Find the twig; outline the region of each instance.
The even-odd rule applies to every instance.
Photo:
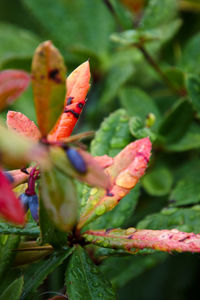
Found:
[[[144,47],[143,45],[139,44],[136,45],[136,46],[142,53],[147,62],[148,62],[159,75],[172,92],[181,96],[183,96],[183,95],[182,91],[177,90],[171,83],[167,77],[161,69],[157,63]]]
[[[195,13],[200,13],[200,4],[198,3],[191,2],[182,0],[181,2],[180,0],[179,8],[180,6],[180,10],[185,11],[189,11]]]

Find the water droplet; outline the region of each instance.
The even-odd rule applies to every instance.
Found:
[[[171,232],[174,233],[178,233],[180,231],[177,229],[172,229]]]
[[[102,130],[105,131],[110,131],[110,126],[106,125],[108,124],[103,124],[102,126]]]
[[[90,235],[86,235],[88,236],[85,236],[86,241],[87,241],[91,242],[93,239],[94,238]]]
[[[97,207],[95,211],[96,215],[100,216],[101,215],[105,213],[106,212],[106,208],[105,205],[101,205]]]
[[[164,215],[170,215],[176,212],[177,210],[177,208],[165,208],[160,212]]]
[[[92,268],[91,272],[94,274],[95,274],[99,273],[97,268]],[[98,282],[97,285],[98,287]]]
[[[107,242],[106,239],[102,244],[103,247],[107,248],[109,245],[110,244],[108,240]]]
[[[132,227],[130,229],[129,227],[126,231],[126,235],[129,235],[134,233],[135,231],[136,233],[136,229]]]
[[[193,210],[200,211],[200,205],[196,205],[192,207]]]
[[[92,188],[90,192],[90,194],[91,196],[96,194],[98,190],[97,188]]]

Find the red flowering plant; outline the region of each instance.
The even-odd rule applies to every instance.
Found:
[[[13,283],[20,287],[19,295],[23,299],[28,299],[46,277],[50,273],[67,258],[68,262],[65,279],[66,293],[69,299],[87,299],[88,292],[92,299],[116,299],[110,283],[102,276],[97,265],[104,257],[114,253],[123,254],[145,253],[148,249],[163,251],[182,251],[200,252],[200,235],[191,233],[181,232],[175,229],[169,230],[139,230],[134,228],[122,229],[118,228],[120,224],[119,220],[123,215],[119,208],[121,203],[126,200],[127,194],[131,195],[129,201],[133,201],[134,193],[133,189],[144,174],[148,164],[151,153],[151,143],[148,137],[131,142],[115,155],[109,155],[92,156],[81,148],[72,146],[72,142],[76,143],[77,139],[85,137],[88,133],[70,136],[74,127],[85,104],[90,80],[89,61],[82,64],[65,79],[66,70],[62,56],[49,40],[43,43],[37,48],[33,59],[31,77],[25,72],[14,70],[0,72],[0,108],[2,109],[16,99],[26,88],[31,79],[37,117],[38,127],[21,112],[9,111],[7,115],[7,129],[3,122],[0,126],[0,212],[2,219],[16,225],[11,225],[3,221],[0,224],[0,231],[3,238],[6,234],[7,239],[1,248],[7,252],[7,261],[0,266],[0,276],[7,274],[9,265],[17,267],[26,266],[22,271],[14,273],[14,282],[7,288],[13,288]],[[124,137],[122,128],[127,120],[122,109],[108,118],[97,133],[92,145],[92,154],[95,154],[95,148],[97,141],[104,144],[104,138],[109,139],[112,134],[109,130],[113,123],[120,125],[121,135],[115,143],[120,144]],[[117,218],[116,227],[114,222],[106,222],[106,216],[113,220]],[[5,278],[9,284],[13,279],[9,276]]]

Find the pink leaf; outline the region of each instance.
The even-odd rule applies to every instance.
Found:
[[[84,233],[83,236],[85,240],[97,245],[100,246],[117,249],[123,249],[131,253],[135,253],[135,249],[141,249],[148,248],[161,251],[169,252],[173,251],[182,252],[196,252],[200,253],[200,234],[182,232],[176,229],[168,230],[138,230],[134,228],[130,228],[126,230],[120,229],[102,230],[98,230],[94,231],[90,230]]]
[[[143,176],[147,167],[150,155],[151,155],[151,143],[148,137],[131,143],[122,150],[114,159],[104,156],[96,160],[102,160],[102,166],[107,164],[109,166],[104,169],[106,174],[110,175],[111,181],[111,187],[107,190],[100,189],[92,190],[89,198],[85,207],[82,209],[78,225],[78,229],[80,229],[88,223],[95,219],[104,213],[113,209],[125,195],[129,193],[132,188],[136,185],[139,180],[141,176]]]
[[[9,111],[7,115],[7,124],[8,128],[15,130],[19,133],[26,137],[30,138],[35,141],[38,141],[41,136],[39,130],[33,121],[32,121],[23,114],[19,112],[11,111]]]
[[[18,185],[23,183],[27,181],[29,177],[29,175],[23,172],[19,169],[10,171],[6,172],[9,173],[13,178],[12,188],[13,187],[19,186]],[[30,172],[32,168],[31,167],[26,170],[29,172]]]
[[[0,110],[4,109],[6,106],[10,104],[21,95],[22,92],[26,90],[30,81],[30,77],[29,74],[23,71],[17,70],[7,70],[0,72]]]

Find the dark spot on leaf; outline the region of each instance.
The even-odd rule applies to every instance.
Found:
[[[142,156],[146,162],[147,164],[149,161],[149,160],[143,153],[139,152],[135,155],[138,156]]]
[[[188,237],[184,237],[184,238],[179,240],[179,242],[181,242],[186,241],[184,240],[191,238],[187,236]]]
[[[173,199],[171,199],[170,198],[169,203],[175,203],[177,201]]]
[[[113,228],[109,228],[105,230],[106,235],[107,234],[111,231],[113,230]]]
[[[106,196],[110,196],[111,197],[115,195],[112,193],[108,190],[107,189]]]
[[[59,74],[59,69],[55,68],[56,69],[51,69],[53,70],[49,71],[48,75],[49,79],[50,79],[56,82],[56,83],[60,83],[61,81],[60,77],[58,76]]]
[[[128,239],[133,239],[131,238],[135,235],[133,234],[129,236],[128,235]]]
[[[39,51],[38,54],[39,56],[43,57],[44,56],[44,52],[43,51]]]
[[[79,113],[78,113],[71,109],[66,109],[65,108],[64,113],[71,113],[75,116],[74,117],[78,119],[79,117]]]
[[[83,103],[79,103],[78,102],[77,107],[82,108],[83,108],[84,104],[83,106]]]
[[[67,105],[70,105],[71,104],[73,99],[75,98],[73,97],[68,97],[67,100]]]

